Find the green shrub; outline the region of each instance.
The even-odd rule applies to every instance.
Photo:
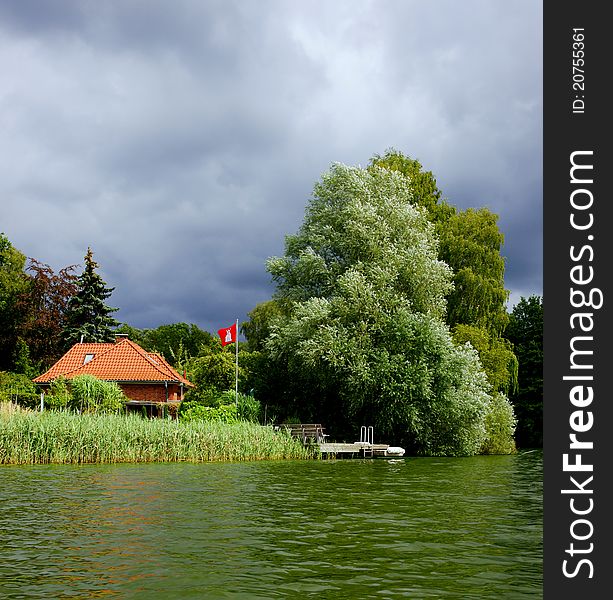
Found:
[[[238,422],[236,406],[233,404],[221,404],[216,407],[206,406],[197,402],[191,401],[187,401],[182,403],[179,415],[180,419],[187,422],[194,421],[217,421],[225,423],[234,423]]]
[[[44,402],[47,407],[54,408],[65,408],[70,404],[72,395],[70,389],[68,381],[63,377],[59,377],[51,383],[49,390],[45,395]]]
[[[206,421],[218,421],[229,423],[240,421],[259,422],[261,410],[260,402],[252,396],[239,393],[237,400],[235,391],[228,390],[220,393],[210,390],[207,395],[198,399],[187,400],[182,403],[179,414],[181,419],[185,421],[201,420]]]
[[[514,434],[517,421],[515,417],[513,408],[507,397],[501,393],[497,393],[493,397],[488,407],[488,410],[485,416],[486,438],[481,449],[481,454],[510,454],[516,451],[514,439]]]
[[[11,402],[31,408],[38,407],[40,400],[40,391],[36,385],[26,375],[0,371],[0,402]]]
[[[71,379],[71,396],[69,400],[69,407],[80,412],[89,413],[108,413],[117,412],[123,409],[125,404],[126,398],[123,392],[117,383],[113,382],[102,381],[91,375],[80,375]]]
[[[257,423],[260,421],[261,411],[261,406],[260,402],[250,395],[240,394],[239,392],[238,399],[238,418],[241,420]]]

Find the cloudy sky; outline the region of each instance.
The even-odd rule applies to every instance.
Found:
[[[256,304],[270,298],[273,288],[264,260],[283,253],[284,236],[298,230],[314,184],[333,162],[364,166],[391,146],[416,159],[434,173],[447,201],[461,208],[486,206],[500,215],[499,225],[505,236],[506,282],[513,303],[523,296],[542,293],[542,3],[534,0],[308,0],[66,0],[60,1],[2,0],[0,12],[0,229],[21,252],[59,269],[71,264],[81,264],[90,245],[106,283],[116,288],[108,303],[120,309],[115,317],[139,328],[184,321],[213,332],[245,316]]]

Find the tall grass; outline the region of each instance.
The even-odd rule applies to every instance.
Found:
[[[122,410],[126,398],[122,390],[116,382],[103,381],[93,376],[85,374],[74,377],[70,383],[70,393],[67,398],[69,407],[80,412],[97,413],[116,413]]]
[[[0,407],[0,464],[69,463],[73,464],[88,463],[203,461],[244,461],[268,459],[304,459],[313,457],[312,452],[287,435],[253,423],[241,422],[234,424],[211,422],[181,422],[161,419],[147,420],[135,415],[102,415],[49,411],[41,413]]]

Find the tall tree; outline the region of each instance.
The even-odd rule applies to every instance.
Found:
[[[59,358],[63,351],[62,331],[65,324],[65,315],[69,299],[76,292],[74,266],[69,266],[55,273],[50,266],[32,258],[27,259],[23,254],[14,248],[4,234],[0,234],[0,369],[9,369],[30,376],[49,366]]]
[[[518,420],[516,439],[519,447],[541,447],[543,443],[543,299],[535,294],[526,299],[522,297],[514,307],[510,317],[510,322],[505,334],[509,341],[513,344],[515,352],[519,360],[518,389],[511,397]]]
[[[76,277],[73,273],[75,266],[69,266],[55,273],[51,267],[35,259],[30,258],[27,270],[29,274],[28,288],[20,296],[19,304],[23,318],[19,326],[20,339],[27,345],[27,354],[34,365],[41,369],[49,367],[63,355],[64,347],[62,335],[66,324],[68,305],[77,291]],[[25,351],[23,344],[17,344],[22,357]]]
[[[486,420],[492,401],[489,384],[473,347],[455,345],[444,319],[452,275],[448,266],[438,258],[435,231],[423,210],[415,207],[408,178],[383,168],[358,169],[336,164],[316,186],[298,235],[286,237],[286,255],[268,260],[268,268],[278,286],[275,299],[284,310],[273,320],[265,345],[275,378],[284,370],[286,390],[282,400],[288,413],[324,419],[350,434],[361,424],[374,423],[379,434],[424,454],[475,454],[487,439]]]
[[[89,247],[85,259],[85,266],[84,270],[77,280],[77,293],[69,300],[67,315],[67,325],[64,331],[64,335],[67,345],[71,345],[82,340],[86,342],[105,342],[112,341],[114,337],[113,328],[119,324],[111,315],[119,309],[108,307],[105,302],[111,295],[114,289],[108,287],[96,270],[99,266],[94,260],[92,251]]]
[[[123,322],[114,332],[124,334],[150,352],[156,352],[162,355],[172,365],[177,368],[183,368],[185,362],[191,358],[198,356],[202,350],[210,348],[214,340],[213,336],[208,332],[200,329],[196,324],[178,323],[162,325],[154,329],[138,329]]]
[[[282,312],[278,303],[274,299],[257,304],[248,314],[249,320],[241,324],[241,331],[247,339],[248,347],[250,351],[260,351],[264,349],[264,344],[270,333],[270,329],[273,322],[276,318],[281,316]]]
[[[440,240],[438,257],[451,267],[454,285],[448,296],[447,323],[452,327],[460,323],[486,328],[492,335],[501,335],[508,320],[505,307],[509,292],[504,288],[504,259],[500,252],[505,239],[497,226],[498,216],[487,208],[458,210],[444,199],[431,171],[423,171],[420,162],[391,148],[383,156],[375,155],[371,161],[371,165],[385,168],[400,173],[407,177],[412,194],[412,202],[426,209],[430,221],[434,223]]]
[[[21,320],[19,312],[19,298],[28,289],[28,278],[24,271],[26,260],[25,255],[15,248],[4,233],[0,233],[0,371],[9,370],[13,367],[14,355],[18,337],[18,325]]]
[[[174,367],[189,358],[197,356],[200,352],[202,347],[210,347],[213,339],[210,333],[200,329],[196,324],[176,323],[163,325],[153,329],[145,330],[142,337],[144,345],[149,350],[158,352],[164,356]]]
[[[383,156],[375,155],[371,161],[371,168],[382,167],[401,174],[407,178],[412,194],[412,202],[426,210],[430,221],[434,224],[439,238],[438,257],[452,269],[453,287],[446,296],[447,304],[446,322],[454,331],[454,336],[458,342],[469,342],[477,349],[489,379],[496,390],[508,393],[515,387],[517,378],[517,359],[502,336],[508,321],[506,306],[509,294],[504,285],[505,262],[501,253],[504,237],[498,227],[498,216],[486,208],[458,210],[444,199],[432,172],[423,170],[421,163],[391,148]]]
[[[440,246],[439,256],[452,268],[454,275],[454,288],[448,298],[448,311],[447,322],[452,327],[458,324],[469,324],[483,328],[494,336],[500,336],[506,326],[508,319],[505,307],[509,292],[504,287],[505,262],[500,252],[505,238],[497,226],[498,216],[486,208],[481,208],[455,212],[443,223],[439,224]]]

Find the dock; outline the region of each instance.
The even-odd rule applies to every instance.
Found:
[[[367,442],[339,443],[328,442],[318,444],[320,453],[327,457],[342,455],[359,456],[365,458],[379,456],[384,457],[388,456],[388,451],[390,447],[388,444],[374,444]],[[389,456],[394,456],[398,454],[389,454]]]
[[[351,443],[343,442],[327,442],[328,435],[321,424],[317,423],[300,424],[284,424],[276,426],[275,430],[285,430],[293,437],[301,440],[305,446],[318,448],[320,454],[326,458],[342,456],[370,458],[380,457],[404,456],[404,449],[386,444],[374,444],[373,426],[361,426],[360,441]]]

